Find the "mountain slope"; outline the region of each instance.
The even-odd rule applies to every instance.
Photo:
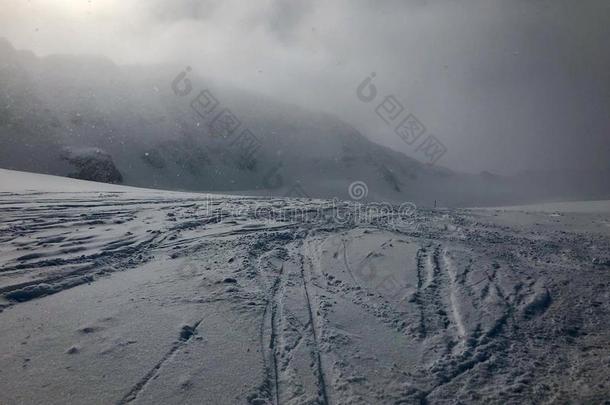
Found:
[[[39,58],[31,53],[13,49],[6,41],[0,41],[0,109],[0,167],[103,181],[113,181],[136,186],[178,190],[235,192],[259,195],[286,195],[349,199],[348,187],[355,181],[364,182],[368,188],[368,200],[396,202],[411,201],[421,205],[433,205],[436,199],[441,205],[491,205],[563,197],[601,198],[598,184],[590,189],[565,192],[563,182],[545,190],[539,181],[530,187],[527,180],[485,175],[466,175],[427,165],[370,141],[353,128],[335,117],[276,102],[267,98],[204,79],[191,71],[188,75],[192,88],[188,95],[181,95],[182,83],[173,83],[180,71],[167,67],[120,67],[103,58],[59,55]],[[227,130],[219,122],[228,115],[239,122],[239,127],[229,135],[219,133]],[[205,97],[212,97],[218,104],[213,112],[202,114]],[[243,130],[248,130],[249,137],[242,137]],[[201,90],[210,91],[201,96]]]

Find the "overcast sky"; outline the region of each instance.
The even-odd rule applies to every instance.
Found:
[[[527,169],[608,167],[610,154],[610,0],[465,0],[461,1],[393,0],[65,0],[0,0],[0,34],[18,48],[30,49],[42,56],[51,53],[102,54],[121,64],[171,63],[180,66],[190,65],[199,73],[290,102],[335,114],[374,140],[417,158],[414,148],[402,142],[375,112],[376,104],[391,94],[449,149],[440,164],[456,169],[473,172],[484,170],[506,173]],[[379,98],[368,104],[356,98],[356,87],[373,71]]]

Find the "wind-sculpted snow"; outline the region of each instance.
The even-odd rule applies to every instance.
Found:
[[[0,197],[0,292],[3,310],[0,316],[0,403],[248,403],[252,404],[541,403],[603,403],[609,396],[610,357],[610,219],[606,212],[570,213],[487,210],[414,210],[405,217],[378,210],[363,221],[358,204],[319,200],[209,196],[118,188],[102,192],[4,192]]]

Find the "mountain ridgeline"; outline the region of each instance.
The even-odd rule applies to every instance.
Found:
[[[602,199],[610,196],[607,180],[609,172],[539,172],[507,177],[484,173],[476,175],[458,173],[438,166],[431,166],[372,142],[348,124],[328,114],[314,112],[206,79],[187,69],[167,67],[118,66],[109,60],[97,57],[55,55],[41,58],[28,51],[15,50],[7,41],[0,40],[0,167],[150,188],[259,195],[349,199],[348,187],[355,181],[364,182],[368,189],[364,201],[412,202],[428,207],[436,202],[444,206],[496,205],[564,199]]]

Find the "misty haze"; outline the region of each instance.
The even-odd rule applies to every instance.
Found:
[[[0,0],[0,404],[592,404],[610,404],[610,5],[602,0],[508,1],[222,0]]]

